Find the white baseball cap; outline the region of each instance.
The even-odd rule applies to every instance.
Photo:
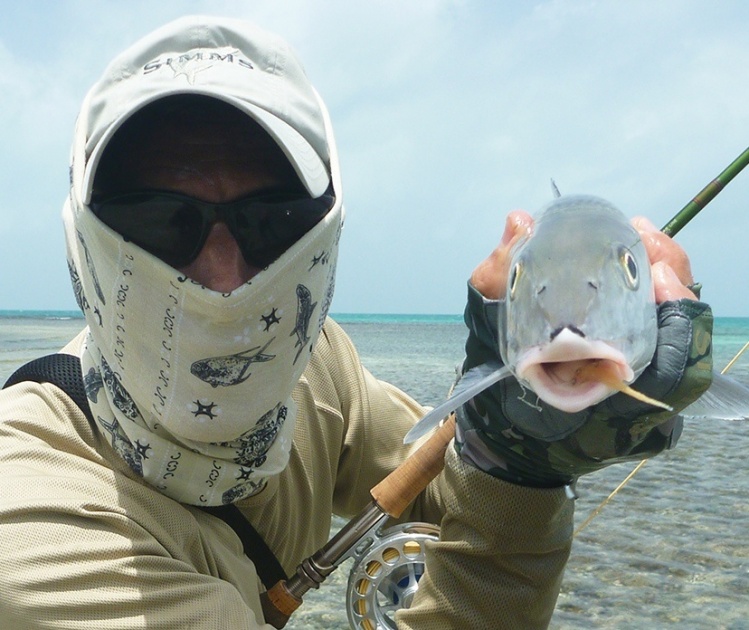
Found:
[[[311,196],[319,197],[330,185],[330,150],[326,137],[324,106],[308,79],[298,59],[284,40],[243,20],[206,16],[188,16],[172,22],[150,33],[117,56],[107,67],[102,77],[91,89],[85,99],[78,122],[79,130],[85,139],[85,156],[73,155],[73,179],[84,161],[79,190],[84,204],[90,203],[93,181],[99,161],[109,141],[125,120],[150,103],[168,96],[183,94],[200,94],[222,100],[245,112],[264,128],[279,144]]]

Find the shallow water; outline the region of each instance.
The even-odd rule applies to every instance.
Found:
[[[648,462],[575,540],[551,628],[562,630],[593,628],[702,628],[749,629],[749,501],[749,423],[704,422],[687,424],[677,449]],[[445,397],[461,355],[465,332],[461,323],[347,321],[342,324],[357,345],[366,366],[376,375],[399,386],[427,404],[435,404]],[[58,349],[80,330],[83,320],[0,317],[0,384],[24,361]],[[286,627],[293,630],[347,628],[345,593],[350,561],[331,576],[319,590],[306,595],[305,602]],[[584,478],[578,486],[576,523],[580,524],[630,472],[635,464],[614,466]],[[749,339],[749,319],[717,320],[714,341],[715,366],[723,366]],[[749,383],[749,354],[732,369],[734,377]]]
[[[646,463],[624,488],[576,538],[551,627],[560,630],[591,628],[623,629],[660,627],[749,629],[749,423],[709,422],[687,424],[677,448]],[[342,324],[354,341],[370,370],[431,405],[441,401],[459,360],[465,333],[461,324],[408,325],[346,323]],[[349,569],[344,566],[334,582],[325,583],[318,592],[308,594],[292,628],[347,628],[346,612],[333,610],[345,603],[345,581]],[[583,478],[578,485],[579,498],[576,505],[576,526],[580,525],[634,468],[636,464],[620,464]],[[714,364],[722,368],[749,339],[749,319],[717,320],[714,341]],[[749,384],[749,353],[732,367],[732,376]]]

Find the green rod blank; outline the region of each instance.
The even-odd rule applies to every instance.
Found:
[[[749,147],[735,159],[731,164],[706,186],[683,208],[662,228],[663,232],[672,238],[723,189],[749,162]]]

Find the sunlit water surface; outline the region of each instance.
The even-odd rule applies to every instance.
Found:
[[[749,629],[749,502],[749,423],[704,422],[687,424],[677,449],[648,462],[575,540],[551,627],[557,629],[612,628],[704,628]],[[457,318],[413,318],[341,317],[342,324],[357,345],[365,365],[379,378],[392,382],[426,404],[435,404],[444,399],[461,357],[465,331]],[[80,319],[20,317],[0,316],[0,383],[24,361],[57,350],[83,326]],[[293,630],[347,628],[345,593],[350,561],[332,575],[320,589],[311,593],[286,627]],[[578,526],[632,470],[633,464],[615,466],[584,478],[579,485],[575,519]],[[749,319],[718,319],[714,339],[715,365],[722,368],[749,339]],[[749,384],[749,352],[746,359],[737,361],[732,376]]]

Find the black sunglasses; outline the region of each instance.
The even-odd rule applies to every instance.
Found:
[[[264,192],[226,203],[209,203],[179,193],[159,191],[140,191],[113,195],[92,201],[91,209],[101,221],[130,241],[176,268],[184,267],[196,259],[205,243],[213,223],[223,220],[236,240],[247,263],[262,268],[266,267],[313,227],[329,212],[335,201],[334,195],[327,193],[315,199],[300,193],[278,192]]]

